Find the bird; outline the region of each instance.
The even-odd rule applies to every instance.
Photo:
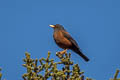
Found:
[[[65,29],[62,25],[58,24],[54,24],[56,25],[48,25],[54,29],[54,31],[53,36],[54,40],[59,47],[63,49],[65,50],[63,51],[67,51],[69,49],[73,51],[83,58],[87,63],[89,60],[89,58],[82,53],[77,43]]]

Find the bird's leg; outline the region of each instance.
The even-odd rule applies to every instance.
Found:
[[[60,52],[58,52],[62,55],[66,53],[67,51],[67,49],[64,50]]]

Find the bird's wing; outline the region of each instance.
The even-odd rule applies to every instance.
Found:
[[[63,34],[65,38],[67,38],[73,45],[75,47],[79,49],[79,47],[76,41],[72,38],[68,32],[64,31],[62,31]]]

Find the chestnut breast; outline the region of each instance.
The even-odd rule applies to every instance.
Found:
[[[62,32],[63,31],[55,31],[53,36],[55,41],[58,46],[64,49],[69,49],[72,45],[72,43],[66,38],[64,36]]]

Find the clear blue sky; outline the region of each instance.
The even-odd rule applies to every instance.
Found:
[[[49,50],[52,53],[51,58],[53,58],[57,60],[55,61],[59,61],[55,57],[55,52],[58,51],[62,50],[55,44],[53,39],[52,37],[53,29],[48,26],[50,24],[54,24],[58,23],[63,25],[65,28],[72,36],[77,42],[84,53],[90,58],[90,62],[86,63],[83,59],[73,52],[69,50],[68,52],[72,52],[72,60],[74,60],[74,62],[79,64],[81,69],[85,71],[85,76],[90,77],[97,80],[107,80],[113,76],[117,68],[119,68],[120,70],[120,0],[0,0],[0,67],[2,67],[3,78],[7,80],[22,80],[21,76],[24,72],[25,74],[25,68],[21,66],[23,64],[22,60],[25,56],[24,57],[24,52],[30,52],[32,56],[32,58],[37,58],[46,57]]]

